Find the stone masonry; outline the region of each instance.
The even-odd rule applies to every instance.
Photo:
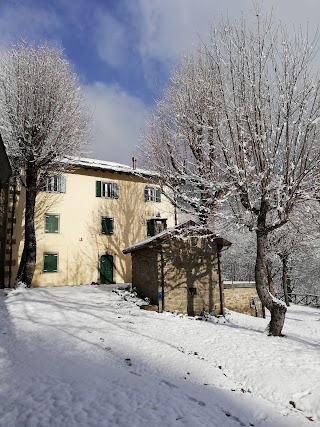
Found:
[[[262,317],[262,307],[261,302],[256,292],[255,283],[235,282],[231,283],[226,281],[224,284],[224,296],[225,308],[242,313],[247,314],[254,316]],[[256,309],[254,307],[253,300],[254,298]]]
[[[132,253],[132,282],[138,293],[143,298],[148,297],[153,305],[159,305],[158,297],[164,289],[163,302],[163,310],[172,312],[176,311],[193,316],[206,312],[220,314],[220,299],[217,256],[218,247],[216,242],[204,237],[189,236],[188,238],[174,237],[162,242],[158,247],[142,249]],[[160,300],[160,310],[162,303]]]

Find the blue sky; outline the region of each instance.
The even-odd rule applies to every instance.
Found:
[[[231,18],[238,17],[243,13],[250,19],[251,0],[0,0],[0,48],[7,48],[22,37],[29,41],[43,42],[45,40],[63,47],[66,55],[73,65],[83,85],[94,120],[92,140],[88,149],[90,157],[130,164],[132,155],[137,155],[139,165],[139,153],[136,147],[139,141],[139,136],[155,100],[160,97],[164,88],[168,83],[171,70],[178,62],[180,56],[197,46],[199,36],[205,39],[213,19],[218,20],[221,15],[228,13]],[[274,8],[274,14],[289,24],[294,23],[304,28],[309,20],[311,29],[316,27],[320,9],[319,0],[264,0],[266,9]]]

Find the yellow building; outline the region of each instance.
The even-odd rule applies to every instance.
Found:
[[[174,208],[155,185],[150,172],[114,163],[84,158],[72,161],[73,170],[61,174],[53,173],[43,177],[42,188],[37,197],[36,211],[37,262],[32,286],[54,286],[88,284],[93,282],[104,283],[119,283],[131,281],[131,257],[122,253],[123,249],[160,231],[165,227],[174,226]],[[5,271],[5,286],[12,286],[15,279],[23,247],[23,223],[24,189],[11,190],[11,203],[16,200],[13,216],[9,214],[7,220],[7,228]],[[12,223],[13,231],[11,234],[10,223]]]

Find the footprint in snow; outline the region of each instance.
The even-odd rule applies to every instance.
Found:
[[[128,366],[132,366],[132,363],[130,358],[126,358],[125,361]]]
[[[236,421],[241,425],[239,426],[245,427],[246,425],[246,423],[243,423],[237,416],[233,416],[232,414],[228,412],[224,412],[227,417],[229,417],[235,421]],[[254,425],[250,423],[250,426],[254,426]]]
[[[137,376],[141,377],[142,375],[137,373],[133,371],[130,371],[130,373],[136,376]]]
[[[189,400],[196,403],[200,406],[206,406],[205,402],[201,401],[198,400],[192,397],[187,396]]]
[[[178,388],[177,386],[173,384],[168,381],[164,380],[161,380],[160,383],[162,383],[170,387],[171,388]]]

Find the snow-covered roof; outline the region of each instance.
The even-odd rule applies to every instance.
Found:
[[[98,170],[109,171],[115,173],[121,173],[139,176],[154,177],[158,176],[156,172],[138,168],[134,169],[133,167],[126,165],[118,163],[107,161],[101,160],[82,157],[83,158],[69,157],[64,161],[76,167],[80,167]]]
[[[143,249],[147,247],[151,248],[156,246],[171,235],[173,236],[178,234],[181,230],[192,229],[197,229],[197,233],[203,236],[204,235],[215,241],[223,246],[231,246],[231,242],[218,236],[214,234],[210,230],[202,228],[192,220],[190,220],[169,228],[168,228],[160,233],[155,235],[136,243],[129,247],[125,248],[122,252],[125,254],[131,253],[135,251]]]

